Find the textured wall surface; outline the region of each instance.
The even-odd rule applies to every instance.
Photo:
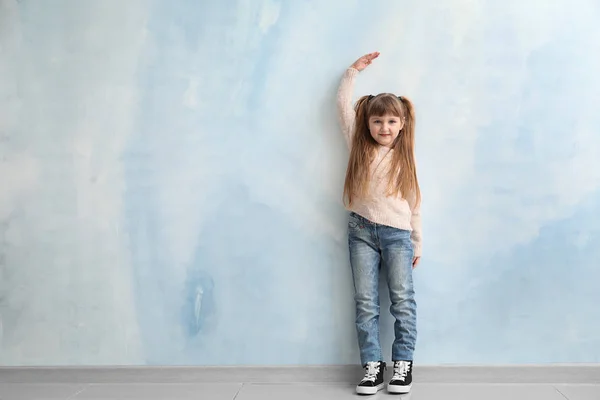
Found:
[[[423,194],[424,257],[415,277],[419,310],[419,342],[416,356],[419,363],[490,363],[600,362],[600,134],[600,41],[600,8],[596,0],[520,1],[300,1],[0,0],[0,365],[129,364],[331,364],[358,363],[350,271],[347,262],[346,217],[340,199],[347,154],[335,114],[335,91],[344,68],[365,52],[380,51],[382,56],[358,78],[356,96],[390,90],[414,99],[418,115],[417,158]],[[388,355],[392,339],[387,293],[382,294],[382,339]]]

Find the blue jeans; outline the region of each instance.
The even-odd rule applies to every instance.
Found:
[[[412,264],[414,252],[410,231],[391,227],[374,223],[351,211],[348,227],[348,237],[350,257],[355,290],[356,326],[362,366],[371,361],[384,361],[379,338],[379,274],[382,266],[386,275],[391,303],[390,312],[395,319],[394,328],[395,339],[392,346],[392,361],[412,361],[416,342],[417,331],[416,326],[416,303],[414,295],[412,272]]]

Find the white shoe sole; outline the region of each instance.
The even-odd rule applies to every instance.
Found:
[[[405,386],[393,385],[388,385],[388,391],[389,393],[398,394],[404,394],[409,393],[412,385],[413,384]]]
[[[359,394],[370,395],[375,394],[384,387],[383,383],[377,386],[371,387],[356,386],[356,392]]]

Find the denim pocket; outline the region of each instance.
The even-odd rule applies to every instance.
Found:
[[[365,223],[363,219],[357,214],[353,212],[351,212],[349,216],[349,220],[348,225],[350,229],[364,229],[365,227]]]

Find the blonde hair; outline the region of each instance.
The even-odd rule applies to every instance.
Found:
[[[404,124],[398,136],[391,147],[394,150],[388,177],[388,195],[401,196],[414,207],[420,203],[421,197],[417,176],[414,152],[415,132],[415,114],[413,105],[409,99],[388,93],[383,93],[376,96],[364,96],[359,99],[355,106],[356,115],[352,145],[346,173],[344,188],[344,196],[350,206],[354,197],[366,195],[371,171],[370,167],[379,145],[370,134],[368,123],[370,117],[390,114],[400,118]]]

